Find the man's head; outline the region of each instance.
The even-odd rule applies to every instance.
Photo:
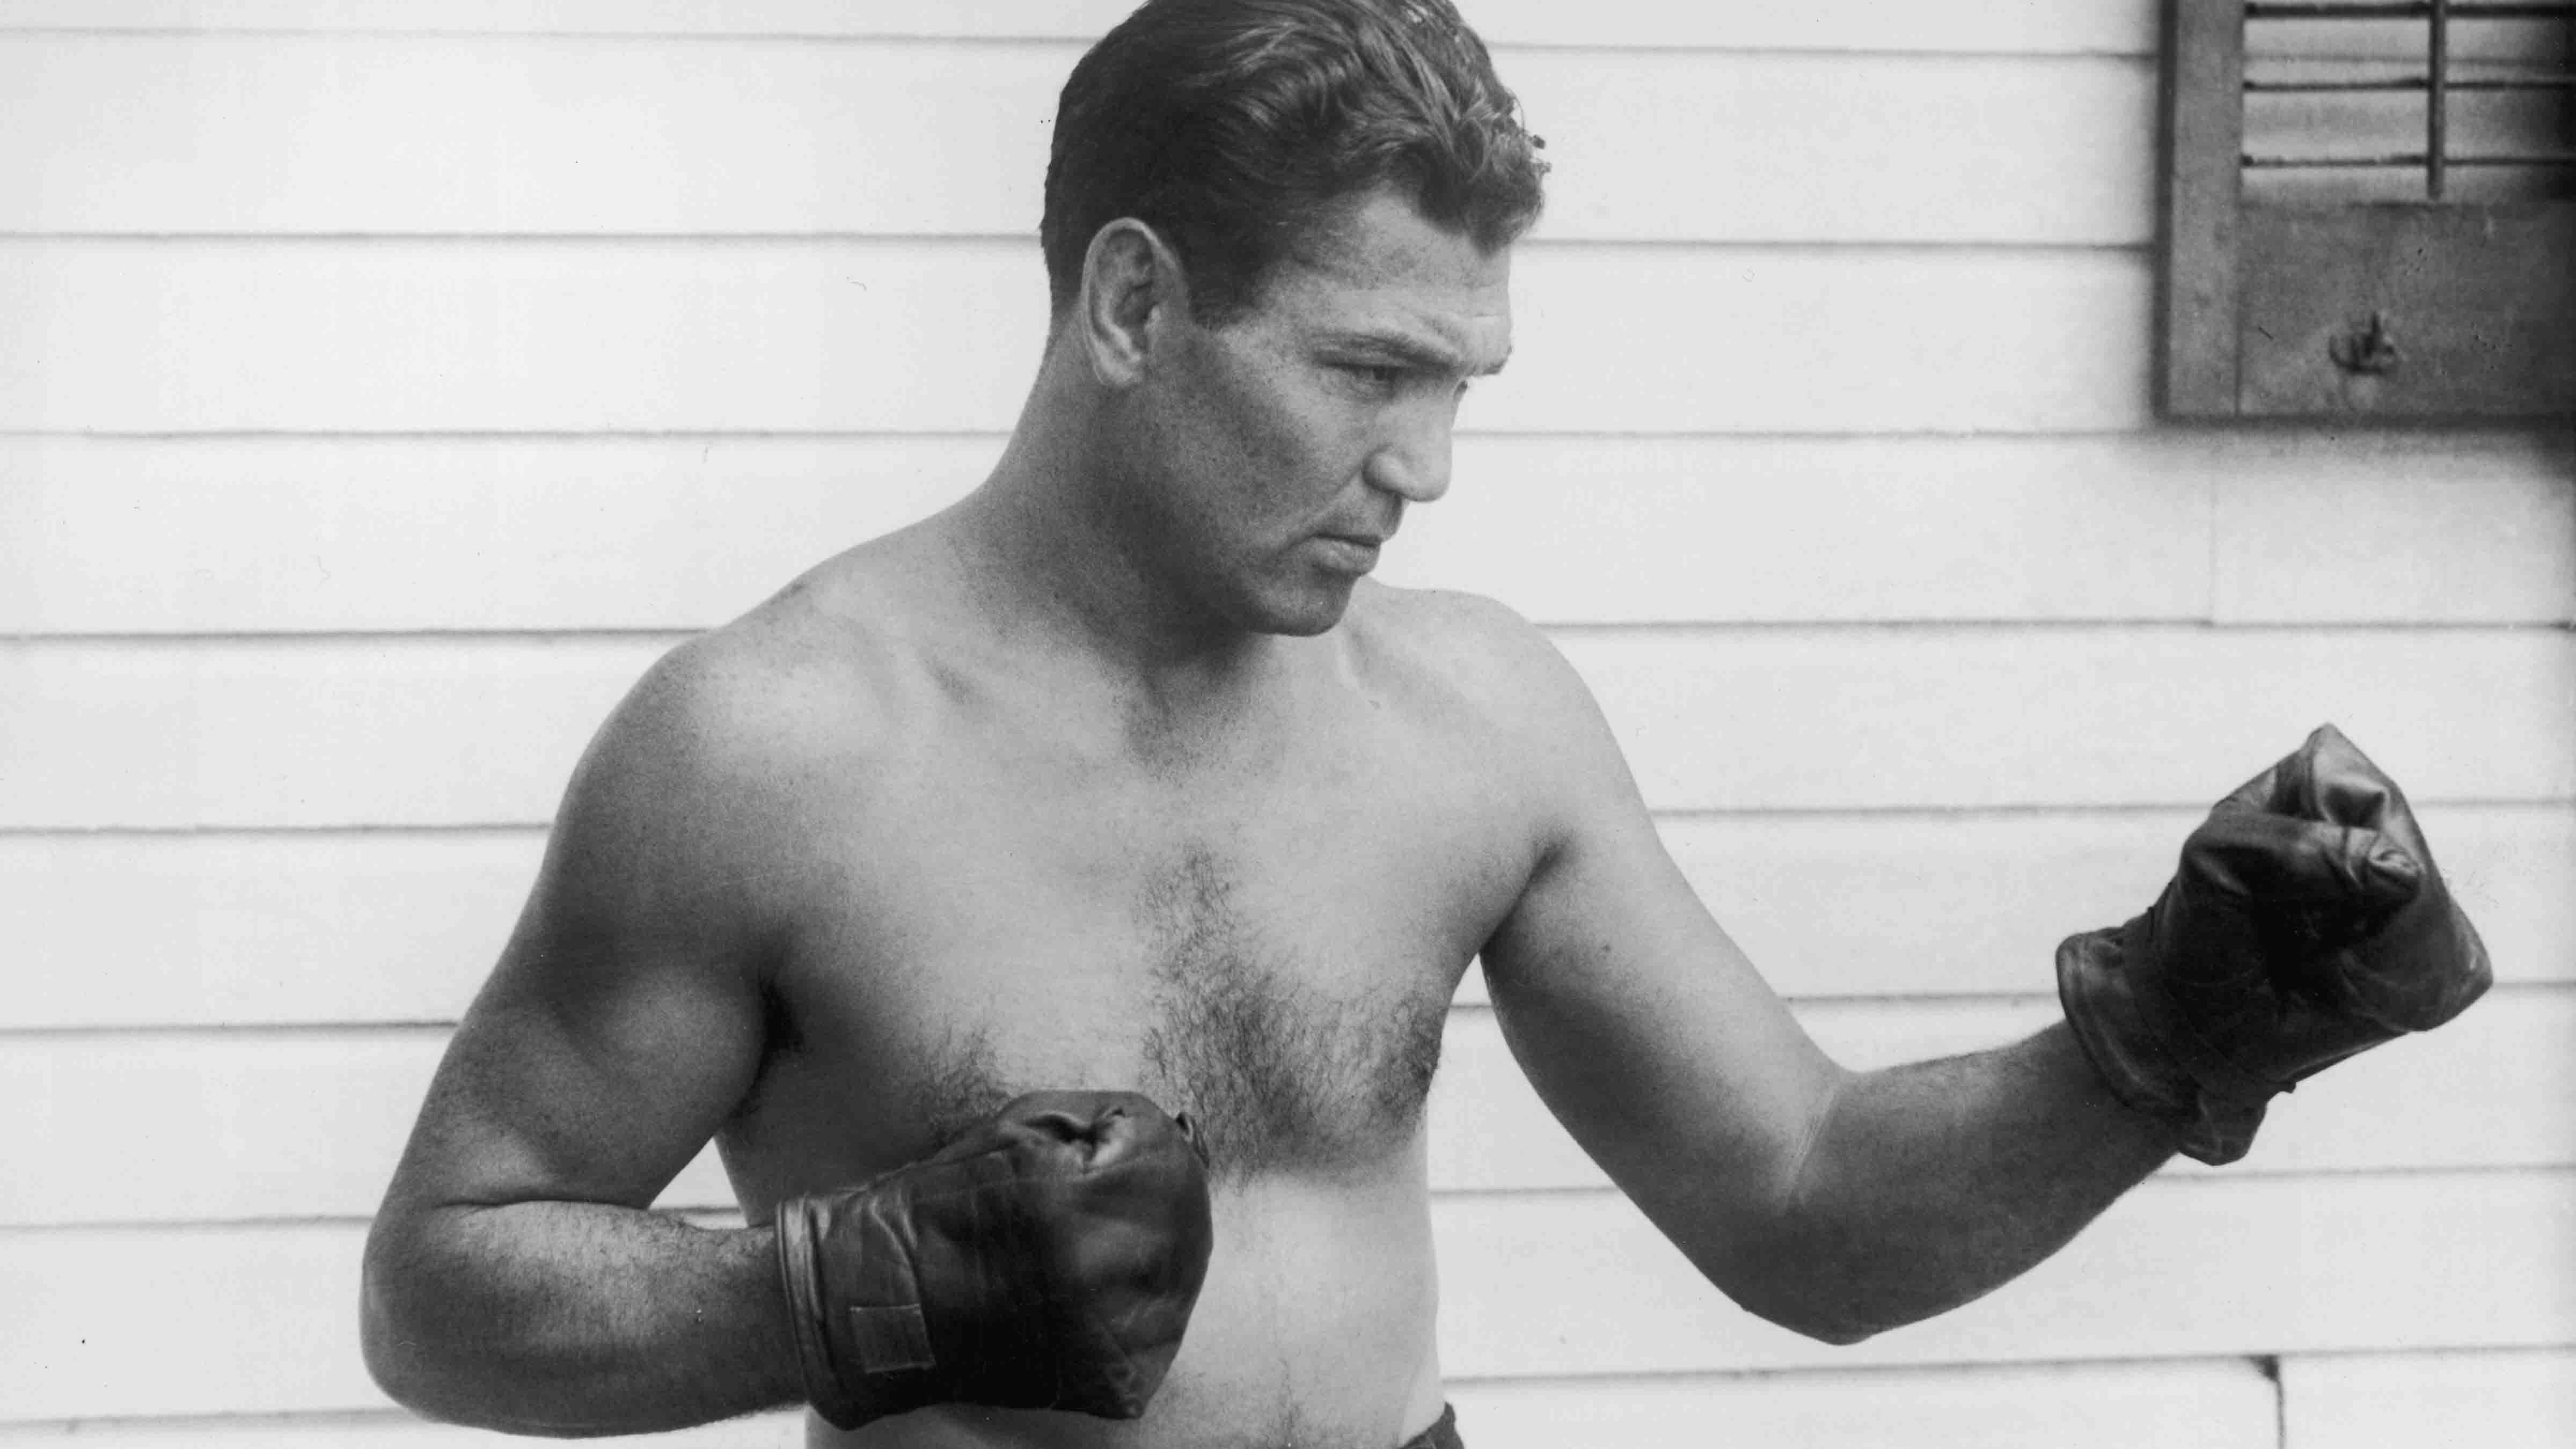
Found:
[[[1309,635],[1333,628],[1408,505],[1445,491],[1457,406],[1470,381],[1498,369],[1510,349],[1509,244],[1536,216],[1541,168],[1482,47],[1443,0],[1151,0],[1082,61],[1066,89],[1044,223],[1062,396],[1078,398],[1084,464],[1066,473],[1103,536],[1187,629]]]
[[[1124,217],[1144,222],[1172,246],[1190,281],[1191,312],[1202,321],[1219,325],[1249,308],[1274,266],[1316,222],[1362,194],[1388,189],[1407,197],[1429,222],[1469,235],[1484,251],[1498,251],[1528,228],[1541,209],[1543,164],[1483,46],[1447,0],[1149,0],[1083,57],[1062,91],[1047,178],[1041,232],[1055,316],[1063,317],[1079,291],[1086,250],[1103,225]]]

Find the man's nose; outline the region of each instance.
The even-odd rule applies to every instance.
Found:
[[[1364,467],[1364,479],[1373,487],[1392,494],[1407,502],[1428,503],[1443,497],[1449,486],[1454,415],[1445,410],[1436,418],[1424,418],[1381,444],[1369,457]]]

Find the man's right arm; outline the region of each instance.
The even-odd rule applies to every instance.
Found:
[[[366,1247],[363,1338],[370,1369],[389,1394],[427,1416],[516,1432],[570,1436],[666,1430],[793,1402],[801,1398],[794,1341],[770,1228],[706,1230],[649,1211],[650,1204],[742,1099],[761,1061],[766,969],[775,954],[778,876],[763,834],[761,733],[737,723],[723,675],[692,645],[656,667],[605,726],[573,778],[533,894],[500,963],[464,1018],[441,1064]]]

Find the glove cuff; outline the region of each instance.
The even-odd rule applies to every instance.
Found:
[[[2211,1051],[2195,1051],[2187,1029],[2152,979],[2128,969],[2130,938],[2147,923],[2143,916],[2125,926],[2069,936],[2057,949],[2056,968],[2061,1006],[2078,1041],[2105,1084],[2125,1106],[2166,1123],[2175,1136],[2177,1151],[2203,1163],[2220,1166],[2244,1157],[2262,1121],[2269,1092],[2216,1094],[2190,1062],[2224,1065]],[[2221,1073],[2230,1088],[2254,1085],[2231,1068]]]
[[[847,1431],[879,1417],[843,1379],[832,1341],[835,1293],[827,1275],[820,1241],[825,1234],[829,1205],[823,1197],[802,1196],[780,1203],[775,1220],[779,1265],[796,1342],[799,1372],[808,1404],[833,1427]]]

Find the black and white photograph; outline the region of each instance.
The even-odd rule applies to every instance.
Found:
[[[1705,0],[0,0],[0,959],[0,1449],[491,1449],[544,1437],[722,1449],[2562,1449],[2576,1444],[2576,0]]]

